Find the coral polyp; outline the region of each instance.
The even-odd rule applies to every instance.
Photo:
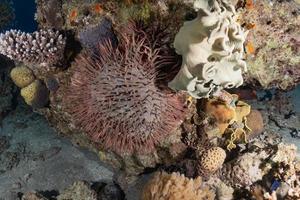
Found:
[[[88,134],[94,142],[98,143],[104,147],[112,150],[126,152],[138,151],[143,152],[150,150],[163,138],[174,130],[181,122],[185,116],[185,110],[184,99],[182,95],[172,93],[170,89],[160,81],[168,75],[160,69],[168,64],[168,59],[160,57],[160,49],[153,47],[147,34],[132,27],[127,27],[120,37],[118,47],[114,48],[109,41],[99,44],[98,51],[93,55],[83,54],[78,58],[73,66],[73,73],[70,84],[66,89],[66,94],[65,103],[67,112],[69,113],[77,126],[82,128],[84,132]]]

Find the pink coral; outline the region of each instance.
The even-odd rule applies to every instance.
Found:
[[[169,63],[167,58],[160,55],[160,49],[151,44],[151,40],[149,35],[133,26],[123,29],[119,41],[118,47],[114,49],[109,41],[99,45],[96,55],[81,55],[76,61],[73,66],[73,72],[71,82],[67,89],[65,103],[68,113],[70,113],[76,124],[80,127],[90,136],[93,141],[113,150],[123,152],[123,151],[130,152],[136,150],[145,152],[152,149],[161,139],[172,132],[181,122],[185,116],[185,108],[182,96],[171,92],[162,82],[168,75],[160,70]]]

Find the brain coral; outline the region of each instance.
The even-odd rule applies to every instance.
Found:
[[[16,67],[11,70],[10,75],[13,81],[18,87],[23,88],[27,86],[35,80],[35,77],[31,69],[30,69],[23,65]]]
[[[202,182],[200,176],[196,179],[190,179],[178,173],[169,174],[165,172],[157,173],[147,184],[144,188],[142,195],[142,200],[205,200],[213,200],[215,195],[209,189],[202,186]]]
[[[167,62],[160,54],[160,49],[155,47],[151,43],[148,35],[134,26],[129,26],[123,29],[119,39],[119,43],[117,49],[113,48],[110,42],[101,43],[99,46],[97,56],[82,55],[76,61],[73,66],[73,73],[70,84],[66,90],[65,106],[67,111],[71,116],[77,126],[82,128],[84,132],[88,134],[93,141],[109,149],[124,152],[131,152],[135,150],[144,151],[153,149],[154,145],[166,135],[170,134],[181,122],[185,116],[185,108],[182,96],[171,92],[167,87],[159,81],[167,75],[160,70]]]
[[[212,147],[203,153],[200,158],[198,164],[198,168],[200,173],[213,173],[220,168],[221,168],[225,160],[226,156],[226,151],[219,147]]]
[[[21,89],[21,95],[24,99],[27,104],[36,108],[40,108],[44,106],[48,103],[49,97],[49,92],[47,88],[40,80],[36,79],[36,80],[27,86]]]

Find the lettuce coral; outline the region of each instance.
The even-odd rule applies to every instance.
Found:
[[[169,174],[165,172],[156,173],[152,179],[148,182],[144,188],[142,195],[142,200],[213,200],[215,195],[212,191],[202,185],[201,176],[196,179],[190,179],[178,173]]]
[[[175,90],[182,90],[186,91],[192,96],[196,98],[205,98],[213,95],[223,88],[232,88],[237,87],[243,84],[243,80],[242,73],[247,70],[246,63],[242,60],[244,51],[243,46],[244,41],[247,34],[236,21],[236,15],[234,7],[226,1],[222,0],[196,0],[193,7],[198,11],[198,17],[194,20],[185,22],[179,31],[175,38],[174,45],[176,51],[183,59],[181,69],[175,78],[168,85]]]

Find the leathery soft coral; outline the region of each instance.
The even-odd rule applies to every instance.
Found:
[[[152,179],[148,182],[144,188],[142,195],[142,200],[163,200],[161,199],[168,200],[214,200],[215,194],[206,187],[202,186],[201,176],[196,179],[190,179],[178,173],[169,174],[165,172],[160,173],[156,173]]]
[[[100,44],[96,55],[82,55],[77,59],[72,68],[73,74],[71,78],[71,82],[67,88],[64,103],[66,110],[71,116],[77,126],[82,128],[85,133],[89,136],[93,142],[97,143],[106,148],[121,152],[131,152],[135,150],[142,152],[153,149],[155,144],[178,127],[185,117],[186,110],[183,96],[179,94],[174,94],[166,85],[159,83],[168,75],[160,70],[163,67],[168,63],[160,53],[160,49],[153,46],[147,34],[133,24],[121,30],[124,32],[120,35],[118,47],[114,48],[109,41]]]

